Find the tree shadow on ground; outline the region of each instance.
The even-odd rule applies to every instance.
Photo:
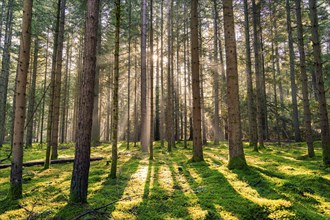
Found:
[[[188,218],[189,214],[186,208],[186,204],[188,203],[188,198],[185,197],[182,191],[178,188],[178,184],[172,172],[170,165],[166,162],[160,161],[162,162],[157,161],[149,164],[149,170],[142,203],[139,206],[137,214],[137,219],[165,219],[169,218],[174,219],[179,219]],[[172,174],[171,177],[174,185],[172,189],[165,189],[161,186],[159,177],[160,171],[160,166],[168,166]],[[151,171],[153,168],[153,176]],[[152,185],[150,184],[152,179]]]
[[[75,216],[81,213],[87,209],[92,209],[117,200],[122,199],[124,191],[131,177],[137,170],[140,162],[140,158],[134,155],[130,157],[131,158],[118,167],[118,174],[116,179],[110,179],[110,170],[108,166],[104,167],[104,169],[95,171],[91,168],[89,179],[89,188],[91,188],[92,187],[91,181],[96,184],[101,178],[95,175],[101,175],[107,173],[109,174],[107,178],[102,184],[100,188],[92,192],[92,196],[89,189],[89,193],[88,204],[81,205],[79,204],[73,204],[69,203],[56,213],[56,218],[65,219],[70,219]],[[91,213],[90,217],[98,219],[108,219],[108,215],[114,210],[114,204],[98,213]],[[71,210],[75,210],[74,212]]]
[[[199,162],[197,163],[186,163],[183,167],[183,174],[186,178],[190,186],[198,198],[201,207],[211,213],[209,219],[219,219],[231,216],[235,216],[241,219],[267,219],[268,211],[262,207],[248,199],[244,197],[234,189],[223,174],[216,170],[210,169],[207,163],[203,162]],[[191,169],[196,172],[200,178],[197,177],[189,171]],[[225,216],[219,216],[218,213],[219,213]]]

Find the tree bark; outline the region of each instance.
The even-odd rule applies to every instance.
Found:
[[[118,122],[119,108],[118,104],[119,88],[119,44],[120,38],[119,40],[120,28],[120,15],[121,11],[120,4],[120,0],[115,0],[115,38],[114,65],[113,95],[112,112],[112,158],[111,165],[110,178],[116,178],[117,168],[117,163],[118,157],[117,153],[118,131]]]
[[[70,201],[76,203],[87,203],[88,175],[89,175],[90,159],[91,134],[92,124],[93,100],[96,66],[96,55],[98,26],[99,4],[99,0],[87,0],[86,27],[85,31],[84,54],[83,70],[82,83],[80,89],[80,99],[78,113],[78,122],[76,134],[76,139],[75,158],[72,175],[70,191]]]
[[[253,89],[252,68],[250,43],[250,30],[248,2],[247,0],[244,0],[244,6],[245,28],[245,37],[246,61],[247,87],[248,110],[249,134],[249,145],[255,150],[253,151],[258,151],[257,143],[258,141],[257,133],[256,112],[254,93]]]
[[[236,44],[235,33],[234,18],[233,9],[233,4],[232,0],[224,0],[223,3],[224,25],[225,41],[226,58],[227,74],[227,90],[228,114],[229,154],[228,169],[243,169],[247,166],[244,154],[242,140],[240,114],[239,91],[238,77],[237,60]]]
[[[11,44],[12,40],[13,12],[13,1],[9,1],[7,12],[6,26],[5,29],[4,45],[2,57],[2,67],[0,75],[0,123],[1,125],[5,125],[6,123],[6,116],[7,96],[8,82],[9,76],[10,64],[10,60]],[[6,126],[1,126],[0,125],[0,148],[1,148],[4,142],[5,135],[6,131],[5,130]],[[3,6],[2,8],[2,16],[3,14]],[[2,22],[2,17],[1,20]]]
[[[298,46],[300,57],[300,64],[301,80],[303,99],[304,116],[306,140],[308,148],[308,156],[310,157],[314,157],[315,155],[314,151],[313,140],[311,122],[311,114],[309,102],[308,81],[308,79],[306,71],[306,60],[304,44],[303,29],[301,13],[301,1],[299,0],[295,0],[296,12],[297,24]]]
[[[131,148],[130,147],[130,107],[131,85],[130,83],[131,79],[131,21],[132,5],[131,0],[129,0],[128,5],[128,27],[128,77],[127,81],[128,85],[127,84],[128,89],[127,96],[127,134],[127,149]]]
[[[14,128],[13,141],[12,158],[11,165],[10,184],[9,197],[12,199],[17,199],[22,198],[22,175],[23,153],[24,122],[25,120],[26,98],[26,90],[27,78],[29,67],[29,61],[31,37],[31,30],[32,10],[33,0],[25,0],[23,6],[23,14],[22,29],[20,43],[19,59],[17,71],[16,87],[15,92],[15,111]]]
[[[202,143],[201,130],[201,98],[200,90],[199,59],[199,54],[198,25],[199,27],[198,20],[198,0],[192,0],[191,3],[191,48],[192,54],[191,52],[192,68],[192,83],[193,105],[193,154],[192,161],[196,162],[204,160],[203,157]]]
[[[146,34],[147,28],[147,2],[146,0],[142,0],[141,5],[141,59],[141,129],[140,127],[141,133],[141,144],[143,153],[148,151],[148,131],[147,126],[148,128],[147,113],[147,98],[146,100],[147,92],[147,85],[146,70],[147,72],[146,65],[146,38],[147,32]]]
[[[39,44],[39,40],[40,39],[36,38],[34,48],[33,63],[32,80],[29,92],[28,99],[29,97],[28,106],[27,118],[26,131],[26,148],[28,148],[32,147],[33,131],[33,122],[35,117],[34,112],[35,114],[35,102],[36,84],[37,72],[38,58]]]
[[[149,159],[152,160],[153,160],[153,148],[154,128],[154,113],[153,88],[153,84],[154,76],[153,78],[154,63],[153,56],[154,52],[153,45],[153,0],[150,0],[150,124],[149,151]]]
[[[330,166],[330,135],[329,122],[327,108],[327,104],[325,95],[324,82],[322,65],[320,40],[319,33],[319,28],[317,12],[317,0],[309,0],[310,17],[312,29],[311,28],[312,35],[313,51],[315,71],[317,84],[318,96],[318,104],[320,117],[321,133],[322,146],[323,156],[323,162],[325,166]]]
[[[292,30],[291,25],[291,14],[290,1],[286,0],[286,7],[287,21],[288,41],[289,50],[290,66],[290,73],[291,91],[292,103],[293,113],[292,117],[294,132],[295,137],[295,141],[297,142],[301,141],[301,138],[299,124],[298,108],[297,103],[297,88],[295,80],[295,70],[294,65],[295,67],[294,60],[295,58],[293,44]]]

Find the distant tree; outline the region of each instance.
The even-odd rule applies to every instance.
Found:
[[[89,175],[90,159],[91,134],[92,124],[93,102],[94,86],[95,82],[96,60],[97,36],[99,8],[99,0],[87,0],[86,24],[84,48],[84,58],[83,67],[82,84],[80,88],[80,99],[78,111],[78,121],[76,133],[75,156],[72,175],[70,191],[70,201],[76,203],[87,203],[88,175]]]
[[[33,0],[25,0],[23,6],[23,16],[21,33],[20,42],[20,46],[17,73],[16,81],[15,98],[15,112],[13,141],[12,158],[11,165],[10,184],[9,197],[12,199],[17,199],[22,198],[22,181],[23,149],[24,127],[25,118],[26,102],[26,91],[27,77],[29,69],[29,60],[31,44],[31,30],[32,10]]]
[[[153,41],[154,34],[153,36],[153,0],[150,0],[150,121],[149,148],[149,155],[150,155],[149,159],[152,160],[153,158],[153,149],[154,129],[154,113],[153,88],[153,84],[154,76],[153,78],[154,70],[154,61],[153,56],[154,52]]]

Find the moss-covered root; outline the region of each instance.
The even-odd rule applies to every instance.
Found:
[[[238,169],[242,170],[243,169],[247,169],[248,167],[248,166],[244,157],[239,157],[241,156],[237,157],[229,158],[228,167],[230,169]]]

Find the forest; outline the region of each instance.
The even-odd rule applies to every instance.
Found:
[[[330,130],[329,126],[330,96],[330,0],[155,0],[0,0],[0,219],[87,219],[215,219],[330,219]]]

